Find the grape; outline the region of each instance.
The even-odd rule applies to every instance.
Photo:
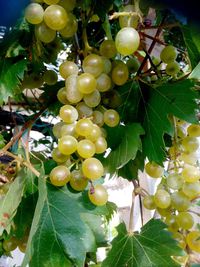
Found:
[[[122,99],[120,94],[115,90],[110,90],[106,92],[102,95],[102,103],[106,106],[110,108],[114,108],[114,109],[120,106],[122,102]]]
[[[52,156],[53,160],[57,162],[58,163],[62,163],[68,160],[69,157],[67,155],[63,155],[59,150],[57,147],[55,148],[54,148],[52,152]]]
[[[144,197],[143,202],[144,207],[149,210],[152,210],[156,208],[156,206],[154,202],[154,196],[152,195],[148,195]]]
[[[105,188],[100,184],[98,184],[96,185],[88,191],[88,195],[90,200],[94,205],[98,206],[102,206],[106,204],[108,200],[108,194]]]
[[[94,77],[94,76],[89,73],[84,73],[79,76],[78,75],[77,86],[79,91],[84,94],[89,94],[93,92],[96,88],[97,83],[95,78]]]
[[[69,13],[68,14],[68,20],[66,25],[63,29],[59,31],[62,36],[62,37],[66,38],[70,38],[71,37],[77,32],[78,26],[77,20],[75,16],[73,14]]]
[[[101,43],[100,47],[100,51],[101,55],[107,58],[111,58],[116,57],[114,56],[118,53],[117,52],[115,45],[115,42],[112,40],[105,40]]]
[[[52,70],[46,70],[44,73],[43,78],[45,83],[49,85],[54,85],[57,81],[58,77],[56,72]]]
[[[69,104],[69,101],[67,99],[66,92],[66,88],[64,87],[62,88],[60,88],[57,93],[57,97],[59,101],[63,104]]]
[[[175,192],[171,194],[171,203],[174,208],[179,211],[186,211],[190,206],[190,201],[189,199],[183,192],[179,191],[177,192]]]
[[[40,74],[36,73],[32,73],[29,75],[25,75],[24,79],[22,83],[22,88],[26,89],[26,88],[30,89],[39,88],[43,85],[43,76]]]
[[[184,150],[185,151],[189,153],[196,151],[199,147],[199,142],[197,138],[188,136],[182,140],[182,146]]]
[[[66,11],[72,11],[74,8],[76,4],[76,0],[60,0],[59,3],[59,5],[63,7]]]
[[[79,118],[90,117],[92,116],[93,112],[92,108],[88,107],[84,102],[81,102],[77,104],[76,107],[77,110],[79,115]]]
[[[165,63],[170,63],[175,61],[173,60],[175,60],[177,56],[177,52],[176,48],[170,45],[168,46],[167,46],[161,51],[160,55],[160,59]]]
[[[165,209],[159,208],[157,207],[156,209],[159,214],[164,217],[169,217],[171,215],[171,211],[170,208]]]
[[[110,60],[109,59],[102,56],[101,59],[102,57],[103,65],[103,71],[102,72],[106,74],[110,73],[111,69],[112,69],[112,65]]]
[[[26,235],[21,239],[19,239],[18,243],[18,247],[21,252],[24,253],[25,253],[27,246],[28,239],[28,235]]]
[[[177,132],[177,136],[182,139],[184,139],[187,135],[186,129],[183,127],[179,125],[178,125],[176,130]]]
[[[168,175],[167,180],[167,184],[169,188],[176,190],[181,189],[182,186],[184,181],[181,175],[177,173],[173,173],[173,174]]]
[[[32,24],[38,24],[42,22],[43,21],[44,11],[43,7],[40,4],[36,3],[32,3],[28,5],[25,10],[25,15],[24,15],[27,21]]]
[[[75,190],[78,191],[82,191],[86,188],[88,184],[88,180],[85,178],[84,177],[81,171],[79,170],[73,170],[71,173],[71,178],[69,182],[71,187]]]
[[[94,158],[89,158],[85,160],[84,160],[82,164],[82,171],[84,176],[89,179],[94,180],[95,180],[101,177],[104,173],[104,169],[102,164],[98,159]]]
[[[77,85],[77,75],[71,75],[66,79],[65,83],[66,91],[66,95],[67,99],[70,103],[75,104],[81,101],[83,97],[83,94],[78,90]]]
[[[200,254],[200,231],[191,231],[191,232],[187,234],[186,239],[186,241],[190,249],[196,252],[199,252]]]
[[[190,137],[200,137],[200,125],[197,125],[193,124],[191,125],[187,128],[187,132]]]
[[[35,30],[35,34],[36,36],[41,42],[48,43],[52,42],[55,38],[56,36],[56,31],[55,31],[51,29],[43,22],[44,23],[42,23],[38,25],[36,25]]]
[[[59,1],[60,0],[43,0],[44,2],[45,3],[49,5],[57,4]]]
[[[128,79],[129,73],[128,68],[125,63],[121,62],[117,64],[112,70],[112,81],[117,85],[121,85],[125,84]]]
[[[77,146],[77,151],[79,155],[83,158],[91,158],[95,153],[95,146],[93,142],[87,139],[86,139],[79,141],[79,142]]]
[[[96,88],[92,93],[85,95],[84,95],[83,99],[87,106],[91,107],[92,108],[98,106],[101,100],[101,96],[98,90]]]
[[[114,127],[118,125],[120,120],[120,118],[118,112],[112,109],[108,109],[108,110],[104,112],[104,123],[110,127]]]
[[[166,69],[167,70],[165,70],[167,74],[173,76],[177,74],[180,70],[180,66],[178,62],[174,61],[175,62],[171,62],[167,64]]]
[[[65,79],[66,79],[70,76],[74,74],[75,75],[77,75],[79,70],[77,65],[74,62],[70,61],[66,61],[62,63],[59,67],[59,71],[61,76]]]
[[[185,164],[185,165],[182,171],[182,176],[186,182],[192,183],[198,181],[200,178],[200,171],[197,167],[189,165],[190,164]]]
[[[199,195],[200,195],[200,182],[198,181],[196,182],[191,183],[185,182],[183,185],[182,189],[183,193],[191,199],[193,199]]]
[[[135,57],[131,57],[127,60],[126,64],[130,73],[134,73],[137,72],[140,66],[140,64],[139,60]]]
[[[85,73],[89,73],[93,75],[95,77],[99,76],[103,71],[103,62],[101,57],[95,54],[91,54],[84,58],[82,66]]]
[[[133,53],[138,49],[140,42],[140,38],[138,33],[134,28],[128,27],[124,27],[126,28],[122,28],[117,34],[115,40],[115,44],[118,52],[124,56],[129,55]]]
[[[171,215],[170,213],[170,215],[166,217],[165,222],[168,226],[168,230],[171,232],[177,232],[178,228],[179,230],[179,225],[177,224],[176,217],[175,215]]]
[[[111,87],[111,80],[109,76],[107,74],[103,73],[96,79],[97,83],[97,86],[96,86],[99,91],[102,92],[108,91]]]
[[[196,165],[197,159],[197,155],[194,153],[182,153],[179,157],[179,159],[183,161],[185,163],[191,165]]]
[[[171,202],[170,194],[165,190],[164,189],[161,189],[157,190],[157,191],[154,196],[154,201],[157,207],[164,209],[168,208],[170,206]]]
[[[139,20],[139,16],[135,14],[135,15],[124,16],[120,16],[119,19],[119,23],[121,28],[128,27],[136,28],[138,25]],[[126,5],[123,9],[124,12],[135,12],[135,8],[134,5]]]
[[[92,141],[93,142],[95,142],[101,135],[101,131],[99,127],[97,125],[93,124],[92,127],[91,131],[90,132],[86,137],[88,139]]]
[[[177,224],[178,224],[180,228],[187,230],[191,228],[192,228],[193,224],[194,224],[194,220],[191,214],[187,212],[180,212],[176,217]]]
[[[154,162],[148,162],[145,166],[145,170],[147,174],[151,177],[155,178],[159,178],[163,175],[164,171],[163,167],[162,167]]]
[[[80,119],[77,123],[75,127],[75,130],[78,135],[83,136],[88,136],[90,133],[93,127],[93,124],[90,119],[86,118],[82,118],[84,119]]]
[[[60,110],[59,114],[62,120],[67,123],[71,123],[75,122],[78,118],[78,113],[77,111],[73,106],[69,105],[65,105],[61,107]]]
[[[47,7],[44,12],[44,21],[48,27],[54,30],[60,30],[64,28],[68,20],[68,16],[64,8],[58,5],[51,5]]]
[[[64,166],[61,165],[56,167],[50,172],[50,179],[51,183],[55,186],[64,186],[68,181],[69,183],[70,177],[70,172],[68,168]]]
[[[71,123],[73,124],[66,124],[61,127],[60,132],[61,137],[65,135],[70,135],[76,137],[77,137],[77,134],[75,132],[75,123]]]
[[[104,122],[103,113],[97,110],[94,110],[92,116],[93,123],[94,123],[101,127],[102,125],[103,127]]]
[[[66,124],[63,122],[59,122],[54,125],[52,130],[54,135],[56,138],[60,138],[61,136],[61,127]]]
[[[78,142],[77,141],[73,136],[67,135],[62,137],[61,137],[58,142],[58,148],[62,154],[67,155],[73,154],[76,151]]]
[[[186,245],[186,241],[184,237],[181,233],[177,232],[173,233],[172,237],[178,241],[179,245],[182,249],[185,249]]]
[[[100,154],[106,151],[107,147],[107,142],[105,138],[100,136],[100,138],[99,136],[95,143],[96,153],[99,154]]]
[[[3,244],[3,249],[7,252],[8,252],[12,251],[16,249],[18,245],[18,241],[14,236],[8,239],[4,240],[3,239],[3,243],[2,246]]]

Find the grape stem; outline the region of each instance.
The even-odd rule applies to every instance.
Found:
[[[135,187],[132,193],[132,202],[130,211],[129,224],[129,231],[128,229],[129,234],[133,234],[134,230],[134,206],[136,194],[135,193]]]

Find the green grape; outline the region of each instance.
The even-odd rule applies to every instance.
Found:
[[[172,214],[171,213],[170,207],[169,207],[165,209],[164,209],[157,207],[156,209],[159,214],[163,217],[168,217]]]
[[[182,143],[181,143],[184,150],[186,152],[190,153],[196,151],[199,147],[199,142],[197,138],[188,136],[186,137],[182,140]]]
[[[63,122],[59,122],[54,125],[52,130],[54,135],[56,138],[60,138],[61,136],[61,127],[66,124]]]
[[[117,34],[115,40],[115,44],[118,52],[122,55],[124,55],[124,56],[133,54],[139,47],[140,41],[140,37],[137,31],[133,28],[129,27],[124,27],[126,28],[122,28]]]
[[[172,207],[179,211],[186,211],[190,206],[190,200],[183,192],[179,191],[177,192],[175,192],[171,194],[171,201]]]
[[[78,67],[74,62],[70,61],[66,61],[62,63],[59,67],[59,71],[61,76],[65,79],[66,79],[70,76],[74,74],[74,75],[78,75],[78,71],[79,71]]]
[[[18,245],[18,241],[14,236],[8,239],[4,240],[3,239],[3,243],[2,246],[3,244],[3,249],[7,252],[8,252],[12,251],[16,249]]]
[[[197,159],[197,154],[195,153],[181,153],[181,156],[180,154],[179,159],[183,161],[185,163],[191,165],[196,165]]]
[[[180,228],[187,230],[191,229],[194,223],[194,220],[191,214],[187,212],[180,212],[176,217],[177,224],[179,225],[179,229]]]
[[[102,206],[106,204],[108,200],[108,194],[104,186],[100,184],[98,184],[88,190],[88,195],[90,200],[94,205],[98,206]]]
[[[32,3],[28,5],[25,10],[25,15],[24,15],[26,20],[30,23],[33,24],[39,24],[43,21],[44,11],[43,7],[40,4],[36,3]]]
[[[104,122],[107,126],[112,127],[114,127],[118,125],[120,120],[120,118],[118,112],[112,109],[109,109],[105,111],[104,114]]]
[[[83,94],[78,90],[77,85],[77,75],[73,75],[75,74],[71,75],[66,79],[65,83],[66,91],[66,95],[67,99],[70,103],[75,104],[81,101],[83,97]]]
[[[94,124],[93,123],[92,128],[90,132],[86,137],[88,139],[93,142],[95,142],[101,135],[101,131],[100,127]]]
[[[186,237],[186,241],[189,248],[193,251],[200,253],[200,231],[192,231],[188,233]]]
[[[158,189],[160,190],[157,190],[154,196],[154,201],[156,206],[160,208],[165,209],[169,207],[171,203],[171,200],[170,195],[167,191],[163,189]]]
[[[64,8],[58,5],[51,5],[47,7],[44,12],[44,21],[48,27],[56,31],[56,30],[60,30],[64,28],[68,20],[68,16]]]
[[[83,158],[91,158],[95,153],[95,146],[93,142],[87,139],[86,139],[79,141],[79,142],[77,146],[77,151],[79,155]]]
[[[112,58],[116,56],[117,52],[115,45],[115,42],[112,40],[104,40],[101,44],[99,50],[100,48],[100,51],[101,55],[107,58]]]
[[[107,148],[107,142],[105,138],[101,136],[95,141],[96,154],[100,154],[105,152]]]
[[[23,238],[18,240],[18,246],[19,250],[23,253],[25,253],[27,247],[28,239],[29,236],[26,234]]]
[[[57,147],[55,148],[54,148],[52,152],[52,156],[53,160],[57,162],[58,163],[62,163],[67,161],[69,157],[67,155],[63,155],[59,150]]]
[[[76,137],[77,137],[77,134],[75,132],[75,123],[71,123],[73,124],[66,124],[61,127],[60,132],[61,137],[66,135],[70,135]]]
[[[83,65],[82,63],[83,70],[85,73],[89,73],[93,75],[95,77],[99,76],[103,71],[103,62],[101,57],[95,54],[91,54],[87,56],[86,56],[84,60],[83,61]]]
[[[66,155],[70,155],[74,153],[77,149],[77,146],[78,142],[76,138],[72,136],[68,135],[61,137],[58,142],[58,148],[62,154]]]
[[[92,74],[88,73],[84,73],[79,76],[78,77],[77,82],[77,86],[79,91],[84,94],[89,94],[93,92],[96,88],[97,83],[96,80]]]
[[[55,31],[51,29],[43,22],[38,25],[36,25],[35,30],[35,34],[36,36],[41,42],[48,43],[52,42],[55,38],[56,36],[56,31]]]
[[[159,178],[163,175],[164,171],[163,167],[162,167],[156,163],[154,162],[148,162],[145,166],[145,170],[148,175],[153,178]]]
[[[59,101],[63,104],[69,104],[69,100],[68,102],[66,94],[66,89],[67,88],[63,87],[59,89],[57,93],[57,97]]]
[[[196,182],[191,183],[185,182],[183,185],[182,189],[183,193],[191,199],[193,199],[199,196],[200,194],[200,182],[198,181]]]
[[[138,26],[139,20],[139,16],[136,14],[128,16],[120,16],[119,19],[119,23],[121,28],[128,27],[136,28]],[[123,9],[124,12],[135,12],[135,8],[134,5],[126,5]]]
[[[86,118],[82,118],[84,119],[81,119],[76,123],[75,130],[77,134],[81,136],[85,136],[85,137],[89,135],[93,127],[93,124],[90,119]]]
[[[104,169],[102,164],[98,159],[94,158],[87,158],[89,159],[85,159],[82,164],[82,171],[84,176],[89,179],[94,180],[95,180],[101,177],[104,173]]]
[[[168,230],[171,232],[177,232],[177,231],[179,228],[179,226],[176,220],[176,216],[175,215],[171,215],[170,213],[170,215],[166,217],[165,222],[168,226]]]
[[[187,132],[190,137],[200,137],[200,125],[191,124],[187,129]]]
[[[151,210],[155,209],[156,207],[155,203],[154,202],[154,196],[152,195],[148,195],[144,197],[143,200],[143,204],[146,209]]]
[[[184,181],[181,175],[177,173],[173,173],[168,175],[166,180],[167,182],[168,187],[175,190],[181,189],[182,185],[183,185]]]
[[[55,186],[63,186],[67,183],[69,182],[70,178],[70,172],[68,168],[64,166],[60,165],[61,166],[58,166],[52,169],[52,171],[50,173],[50,179],[51,183]]]
[[[30,75],[26,75],[25,74],[24,79],[22,83],[22,88],[27,89],[25,88],[31,89],[40,88],[43,84],[44,80],[43,82],[43,76],[41,74],[35,73],[31,73]]]
[[[128,79],[129,75],[128,67],[127,67],[125,63],[121,62],[117,64],[112,70],[112,75],[111,73],[112,79],[112,81],[117,85],[122,85],[126,83]]]
[[[137,72],[140,66],[140,63],[138,59],[136,58],[138,57],[131,57],[127,60],[126,64],[130,73],[133,73]]]
[[[182,171],[182,177],[184,178],[185,182],[193,183],[194,182],[198,181],[200,178],[200,171],[196,166],[188,165],[190,164],[185,164],[185,165]]]
[[[171,62],[167,64],[166,69],[167,70],[165,70],[167,74],[173,76],[177,74],[180,70],[180,66],[178,62],[174,61],[175,62]]]
[[[94,110],[92,114],[92,119],[93,123],[94,123],[101,127],[102,125],[103,127],[104,122],[103,113],[97,110]]]
[[[109,74],[110,73],[112,68],[112,64],[110,60],[107,58],[102,56],[101,59],[102,57],[103,65],[103,71],[102,72],[106,74]]]
[[[51,70],[46,70],[44,73],[43,78],[45,83],[49,85],[53,85],[57,82],[58,78],[57,73],[55,71]]]
[[[93,113],[93,112],[92,108],[87,106],[84,102],[81,102],[77,104],[76,107],[77,110],[79,115],[79,118],[91,117]]]
[[[103,105],[114,109],[118,107],[122,104],[122,99],[120,94],[115,90],[110,90],[106,92],[102,95],[102,103]]]
[[[56,4],[60,1],[58,0],[43,0],[45,4],[46,3],[47,5],[51,5]]]
[[[63,7],[67,12],[70,11],[71,11],[75,8],[76,2],[76,0],[60,0],[59,3],[59,5]]]
[[[167,64],[175,61],[177,56],[177,52],[176,48],[171,45],[168,46],[165,47],[165,49],[164,47],[160,54],[160,58],[164,63],[168,63]]]
[[[87,187],[88,183],[88,179],[84,178],[84,177],[81,171],[79,170],[73,170],[71,173],[71,178],[69,182],[71,187],[75,190],[78,191],[82,191]]]
[[[66,38],[70,38],[70,37],[74,36],[74,35],[77,31],[78,27],[78,23],[76,18],[73,14],[69,13],[68,14],[68,20],[66,25],[63,29],[59,31],[62,36],[62,37]]]
[[[83,99],[86,105],[92,108],[97,107],[99,104],[101,100],[101,96],[98,90],[96,88],[92,93],[84,95]]]
[[[107,74],[103,73],[101,74],[100,74],[96,80],[97,81],[97,85],[96,87],[100,92],[104,92],[108,91],[111,87],[111,79]]]
[[[59,114],[62,120],[67,123],[71,123],[75,122],[78,118],[78,111],[73,106],[69,105],[65,105],[61,107],[60,110]]]

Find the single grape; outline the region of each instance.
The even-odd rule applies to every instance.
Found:
[[[106,204],[108,200],[108,194],[104,186],[100,184],[97,184],[88,191],[88,195],[90,200],[94,205],[98,206],[102,206]]]
[[[176,217],[176,221],[179,226],[179,228],[185,229],[186,230],[191,229],[194,223],[194,220],[191,214],[187,212],[180,212]]]
[[[26,75],[25,74],[24,79],[21,86],[22,86],[23,89],[28,89],[26,88],[30,89],[39,88],[43,85],[44,80],[43,82],[43,76],[39,73],[32,73],[28,75]]]
[[[101,55],[107,58],[112,58],[116,56],[117,52],[115,45],[115,42],[112,40],[105,40],[101,43],[100,47],[100,51]]]
[[[64,8],[67,12],[70,11],[71,11],[75,8],[76,4],[76,0],[60,0],[58,4]]]
[[[190,206],[191,205],[190,200],[182,191],[177,191],[179,192],[175,192],[171,194],[171,201],[172,207],[179,211],[187,211],[187,210]]]
[[[43,0],[44,2],[45,3],[49,5],[56,4],[60,1],[58,0]]]
[[[192,124],[187,128],[187,132],[190,137],[200,137],[200,125]]]
[[[83,98],[84,101],[86,105],[92,108],[97,107],[99,104],[101,100],[101,96],[98,90],[96,88],[92,93],[84,95]]]
[[[59,67],[59,71],[61,76],[65,79],[66,79],[70,76],[74,74],[74,75],[78,75],[78,71],[79,71],[78,67],[74,62],[70,61],[66,61],[62,63]]]
[[[112,109],[109,109],[105,111],[104,114],[104,123],[110,127],[114,127],[118,125],[120,120],[120,118],[118,112]]]
[[[60,135],[61,137],[66,135],[70,135],[76,137],[77,137],[77,135],[75,131],[75,123],[70,123],[72,124],[65,124],[61,127],[60,131]]]
[[[156,163],[154,162],[148,162],[145,166],[145,170],[148,175],[153,178],[159,178],[163,175],[164,171],[163,167],[162,167]]]
[[[111,73],[112,79],[112,81],[117,85],[122,85],[126,83],[128,79],[129,75],[128,67],[127,67],[125,63],[121,62],[119,62],[112,70],[112,75]]]
[[[44,12],[44,21],[48,27],[54,30],[60,30],[64,28],[68,20],[68,16],[64,8],[58,5],[51,5],[47,7]]]
[[[62,163],[68,160],[69,157],[68,156],[61,153],[57,147],[55,148],[54,148],[52,152],[52,156],[53,160],[57,162],[58,163]]]
[[[93,142],[87,139],[86,139],[79,141],[79,142],[77,146],[77,151],[79,155],[83,158],[91,158],[95,153],[95,146]]]
[[[28,237],[30,236],[26,235],[21,239],[19,239],[18,243],[18,247],[21,252],[24,253],[25,253],[27,247],[28,239]]]
[[[171,45],[168,45],[170,46],[166,46],[165,49],[164,47],[160,54],[160,59],[165,63],[170,63],[175,61],[177,56],[177,52],[176,48]]]
[[[200,231],[192,231],[188,233],[186,237],[186,240],[187,244],[191,250],[196,251],[194,252],[199,252],[200,254]]]
[[[183,185],[182,189],[183,193],[191,199],[195,199],[194,198],[199,196],[200,194],[200,182],[198,181],[196,182],[191,183],[185,182]]]
[[[110,108],[114,109],[119,107],[122,103],[122,98],[120,94],[119,94],[117,90],[111,89],[113,90],[110,90],[106,92],[105,91],[103,95],[102,93],[102,104],[107,107]]]
[[[70,172],[68,168],[64,166],[61,165],[56,167],[50,172],[50,179],[51,183],[55,186],[64,186],[68,181],[69,183],[70,177]]]
[[[11,238],[3,240],[2,246],[3,244],[3,249],[7,252],[8,252],[12,251],[16,249],[18,245],[18,239],[17,241],[16,237],[12,236]]]
[[[68,20],[64,28],[63,29],[59,31],[62,36],[62,37],[66,38],[70,38],[70,37],[74,36],[74,35],[77,31],[78,27],[78,23],[76,18],[73,14],[69,13],[68,14]]]
[[[105,92],[109,90],[111,87],[111,79],[107,74],[103,73],[100,75],[99,75],[97,79],[96,78],[97,84],[96,88],[101,92]]]
[[[48,43],[52,42],[55,38],[56,36],[56,31],[55,31],[51,29],[43,22],[41,23],[40,24],[35,26],[35,34],[36,36],[41,42]]]
[[[157,212],[163,217],[168,217],[172,214],[171,213],[170,207],[169,207],[165,209],[161,209],[163,208],[156,207]]]
[[[82,118],[84,119],[81,119],[76,123],[75,130],[77,134],[81,136],[85,136],[85,137],[89,135],[93,127],[93,124],[90,119],[86,118]]]
[[[146,209],[151,210],[155,209],[156,207],[154,200],[154,196],[152,195],[148,195],[144,197],[143,200],[143,204]]]
[[[177,232],[177,231],[179,228],[179,226],[176,220],[176,216],[171,214],[170,215],[166,217],[165,222],[168,226],[168,230],[171,232]]]
[[[184,181],[181,175],[177,173],[171,173],[173,174],[169,174],[167,177],[167,181],[166,179],[168,187],[175,190],[181,189],[184,182]]]
[[[65,105],[61,107],[60,110],[59,114],[62,120],[67,123],[71,123],[75,122],[78,118],[78,111],[73,106],[69,105]]]
[[[92,119],[93,123],[97,124],[99,127],[103,126],[104,122],[104,118],[102,117],[104,117],[102,112],[97,110],[94,110],[92,114]]]
[[[78,142],[76,138],[72,136],[68,135],[61,137],[58,142],[58,148],[62,154],[66,155],[70,155],[74,153],[76,151]]]
[[[106,74],[109,74],[110,73],[112,68],[112,64],[110,60],[107,58],[102,56],[101,58],[103,62],[103,71],[102,72]]]
[[[46,70],[44,73],[43,78],[45,83],[49,85],[53,85],[57,82],[58,78],[57,73],[55,71],[51,70]]]
[[[32,3],[28,5],[25,10],[25,15],[24,13],[25,18],[29,23],[34,24],[38,24],[42,22],[43,21],[44,11],[43,7],[40,4],[36,3]]]
[[[182,176],[186,182],[193,183],[193,182],[197,182],[200,178],[200,171],[196,166],[188,165],[190,164],[185,164],[183,169],[182,172]]]
[[[131,57],[127,60],[126,64],[130,73],[133,73],[137,72],[140,66],[140,63],[138,59],[136,58],[138,57]]]
[[[180,70],[180,66],[178,62],[174,61],[175,62],[171,62],[167,64],[166,69],[167,70],[165,70],[168,75],[173,76],[177,74]]]
[[[54,125],[52,130],[54,135],[56,138],[60,138],[61,136],[61,127],[66,124],[63,122],[59,122]]]
[[[63,104],[69,104],[69,101],[67,100],[66,89],[67,88],[63,87],[59,89],[57,93],[57,97],[59,101]]]
[[[95,141],[95,143],[96,153],[99,154],[104,153],[106,151],[107,147],[107,142],[105,138],[101,136]]]
[[[84,60],[83,59],[83,63],[82,66],[85,73],[89,73],[93,75],[95,77],[99,76],[103,71],[103,62],[101,57],[95,54],[91,54],[87,56],[86,56]]]
[[[81,171],[79,170],[73,170],[71,173],[71,177],[69,182],[71,187],[75,190],[78,191],[82,191],[87,187],[88,183],[88,179],[84,178],[84,177]]]
[[[93,109],[92,108],[87,106],[84,102],[79,102],[76,106],[77,112],[78,110],[79,118],[91,117],[93,113]]]
[[[181,143],[184,150],[184,151],[189,153],[194,152],[199,148],[199,142],[197,138],[188,136],[182,140],[182,143]]]
[[[170,195],[167,191],[163,189],[158,189],[160,190],[157,190],[154,196],[154,201],[156,206],[160,208],[165,209],[169,207],[171,203],[171,200]]]
[[[89,158],[85,160],[84,160],[82,164],[82,171],[84,176],[89,179],[94,180],[95,180],[101,177],[104,173],[104,169],[102,164],[98,159],[94,158]]]
[[[65,82],[66,94],[67,99],[70,103],[75,104],[81,101],[83,97],[83,94],[78,90],[77,83],[77,75],[73,74],[74,75],[71,75],[67,78]]]
[[[97,141],[97,140],[101,135],[101,131],[100,127],[95,124],[93,124],[90,132],[86,137],[88,139],[92,141],[93,142]]]
[[[138,26],[139,20],[139,16],[136,14],[132,15],[122,16],[119,17],[119,23],[121,28],[128,27],[136,28]],[[135,8],[134,5],[126,5],[125,7],[124,5],[123,12],[135,12]]]
[[[92,74],[88,73],[84,73],[79,76],[78,77],[77,83],[77,87],[80,92],[84,94],[89,94],[93,92],[96,88],[97,83],[96,80]]]
[[[196,165],[196,163],[198,158],[196,153],[190,153],[184,152],[186,153],[181,153],[179,157],[179,159],[183,161],[185,163],[191,165]]]

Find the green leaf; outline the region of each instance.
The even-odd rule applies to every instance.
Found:
[[[154,161],[162,165],[165,158],[165,150],[164,152],[165,145],[163,139],[164,134],[166,133],[173,136],[173,126],[169,119],[169,115],[173,115],[183,120],[193,123],[197,122],[195,114],[195,110],[197,106],[195,99],[197,99],[197,94],[192,89],[194,83],[190,80],[184,80],[173,83],[169,83],[156,88],[152,89],[149,101],[146,105],[144,127],[146,135],[145,134],[143,145],[144,153],[150,161]]]
[[[106,0],[108,1],[102,0],[94,0],[94,13],[98,15],[102,20],[104,20],[107,13],[114,2],[114,0]]]
[[[24,75],[24,71],[26,70],[27,66],[27,61],[23,59],[13,64],[13,60],[9,59],[3,59],[5,60],[1,60],[0,67],[0,105],[2,105],[5,101],[5,104],[8,100],[8,97],[14,97],[22,91],[19,88],[20,83],[20,79],[22,79]]]
[[[5,141],[3,135],[0,134],[0,149],[4,147],[5,145]]]
[[[146,267],[156,267],[160,266],[167,267],[175,267],[180,266],[172,260],[171,256],[176,256],[183,255],[183,252],[179,246],[178,248],[177,242],[172,238],[170,233],[165,229],[166,225],[159,220],[152,219],[144,226],[143,226],[140,233],[127,233],[126,227],[124,223],[120,224],[117,228],[118,233],[117,237],[113,239],[112,244],[112,248],[109,252],[107,258],[102,262],[102,267]]]
[[[193,70],[189,76],[190,79],[200,80],[200,62]]]

